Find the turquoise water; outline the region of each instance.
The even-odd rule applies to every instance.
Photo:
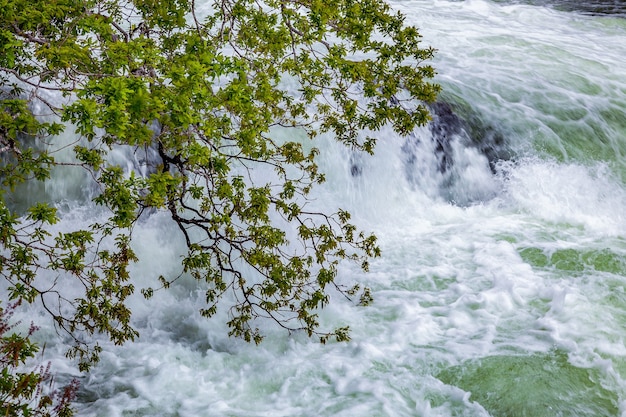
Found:
[[[370,307],[357,307],[339,297],[320,314],[324,326],[349,325],[352,329],[352,342],[322,346],[299,334],[289,335],[267,324],[268,339],[258,347],[228,337],[224,316],[208,321],[198,316],[204,296],[194,282],[183,280],[148,303],[139,295],[132,300],[140,341],[119,348],[103,342],[103,360],[88,374],[80,377],[82,388],[77,405],[82,416],[619,416],[626,414],[626,215],[626,18],[594,15],[519,2],[419,0],[392,2],[438,51],[435,61],[443,99],[466,121],[466,136],[456,134],[449,145],[454,164],[446,173],[439,172],[428,127],[416,132],[408,160],[406,140],[383,130],[375,155],[356,158],[362,175],[350,175],[356,157],[327,138],[320,138],[320,161],[329,181],[317,191],[314,204],[329,210],[340,206],[353,212],[355,223],[378,234],[383,253],[366,275],[352,265],[341,265],[339,279],[346,283],[361,282],[371,287],[375,301]],[[175,271],[183,243],[166,216],[158,213],[147,218],[136,231],[138,253],[142,260],[135,268],[137,287],[153,285],[153,277]],[[49,340],[46,352],[63,378],[76,373],[71,362],[63,357],[65,345],[53,342],[53,330],[43,325],[40,338]],[[65,202],[72,209],[58,226],[62,229],[96,221],[97,212]],[[490,162],[483,152],[494,145],[507,160]]]

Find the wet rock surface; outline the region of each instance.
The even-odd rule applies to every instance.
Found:
[[[551,7],[558,10],[593,15],[618,16],[626,18],[626,1],[622,0],[561,0],[495,0],[499,3],[510,4],[526,4]]]

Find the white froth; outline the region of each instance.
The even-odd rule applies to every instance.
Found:
[[[435,62],[445,98],[461,100],[504,136],[515,160],[497,166],[495,175],[477,148],[454,144],[456,179],[448,189],[428,149],[433,144],[423,140],[415,171],[407,172],[405,140],[383,130],[374,156],[355,156],[322,137],[320,163],[329,181],[316,191],[314,205],[330,210],[348,208],[358,226],[377,233],[383,253],[366,275],[353,265],[341,264],[339,280],[343,283],[361,282],[371,287],[375,300],[370,307],[359,307],[339,297],[319,315],[324,327],[351,325],[353,341],[322,346],[299,334],[290,335],[261,323],[270,335],[259,348],[228,338],[224,312],[211,321],[199,317],[204,295],[195,282],[183,278],[169,291],[159,291],[147,302],[138,293],[131,305],[141,337],[138,342],[115,348],[103,340],[103,359],[82,381],[80,416],[173,415],[196,416],[488,416],[487,410],[467,391],[441,382],[436,375],[450,367],[494,355],[544,353],[558,347],[576,360],[576,366],[599,369],[602,385],[624,401],[626,301],[626,279],[613,267],[596,266],[585,258],[605,250],[617,258],[626,256],[626,189],[620,178],[621,160],[588,155],[586,144],[603,137],[609,143],[597,155],[621,152],[619,124],[605,114],[605,110],[626,112],[626,25],[622,20],[587,17],[529,5],[509,5],[483,0],[460,1],[426,0],[392,2],[438,51]],[[137,254],[143,259],[133,271],[139,287],[159,285],[153,279],[177,271],[184,245],[165,215],[155,214],[146,218],[135,230]],[[61,228],[94,221],[86,209],[77,209],[57,226]],[[63,347],[51,344],[48,353],[65,373],[72,363],[62,358]],[[554,259],[555,253],[571,256],[562,267]],[[359,164],[361,175],[351,175],[352,164]],[[47,326],[42,333],[53,338],[53,331]]]

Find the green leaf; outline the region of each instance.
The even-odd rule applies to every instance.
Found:
[[[375,236],[359,230],[346,211],[311,212],[311,191],[326,179],[318,164],[317,136],[323,132],[356,152],[374,153],[379,129],[390,127],[403,136],[429,120],[424,103],[434,100],[439,88],[429,80],[436,74],[428,63],[435,51],[421,45],[420,32],[382,0],[310,0],[294,2],[225,0],[210,11],[188,0],[78,1],[5,0],[0,6],[0,81],[6,88],[0,92],[0,275],[7,280],[11,296],[34,302],[43,292],[58,293],[61,304],[53,320],[76,342],[69,354],[78,357],[82,370],[99,357],[98,332],[117,344],[136,339],[128,300],[137,282],[138,238],[133,232],[149,215],[169,216],[172,226],[165,238],[182,241],[187,248],[178,271],[154,278],[158,284],[141,289],[144,298],[157,298],[158,291],[175,285],[180,277],[193,276],[207,296],[200,314],[214,318],[222,307],[229,315],[230,334],[258,344],[264,338],[255,322],[268,319],[291,331],[319,337],[320,342],[349,340],[348,328],[325,329],[316,312],[332,301],[327,290],[332,287],[362,306],[372,302],[370,290],[337,285],[339,262],[355,262],[366,272],[371,259],[380,255]],[[78,169],[86,170],[86,184],[102,219],[84,230],[77,223],[60,233],[54,227],[59,215],[51,202],[61,196],[32,195],[30,207],[16,208],[11,204],[21,184],[70,176]],[[81,292],[68,297],[55,281],[41,284],[36,275],[48,268],[59,281],[71,278]],[[66,125],[79,136],[70,146],[63,135]],[[64,106],[50,99],[51,94],[64,96]],[[221,297],[231,291],[235,297]]]

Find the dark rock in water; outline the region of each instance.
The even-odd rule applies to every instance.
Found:
[[[353,162],[352,160],[350,169],[352,177],[360,176],[362,173],[362,167],[354,161]]]
[[[481,119],[480,115],[471,111],[467,105],[458,109],[451,102],[439,101],[427,106],[432,119],[426,127],[416,129],[406,137],[401,149],[406,179],[411,186],[433,197],[441,197],[454,204],[465,206],[492,198],[498,192],[495,177],[497,162],[510,157],[503,135]],[[353,153],[350,157],[348,167],[352,176],[357,177],[363,175],[363,168],[359,154]],[[391,104],[402,105],[393,100]]]
[[[508,4],[527,4],[537,6],[551,7],[557,10],[580,13],[597,16],[607,16],[626,17],[626,1],[622,0],[495,0],[499,3]]]
[[[440,196],[454,204],[464,206],[489,199],[496,195],[498,186],[494,176],[498,161],[510,158],[504,137],[498,130],[483,121],[479,114],[465,108],[456,109],[454,104],[448,102],[440,101],[429,106],[431,121],[426,129],[418,129],[407,138],[402,150],[405,156],[405,171],[409,183],[433,196]]]
[[[496,128],[486,123],[482,120],[475,113],[467,117],[468,134],[471,140],[471,144],[482,154],[488,159],[491,170],[495,173],[495,166],[498,161],[507,160],[511,158],[510,150],[507,145],[503,133]]]
[[[363,171],[363,167],[361,153],[351,152],[349,160],[350,173],[353,177],[357,177],[361,175]]]
[[[428,125],[432,135],[432,139],[435,145],[434,151],[438,159],[438,170],[445,173],[449,169],[453,162],[452,149],[450,145],[452,138],[460,136],[467,136],[467,127],[464,121],[456,115],[449,104],[445,102],[436,102],[428,106],[432,121]],[[413,133],[408,138],[403,150],[409,156],[408,163],[415,163],[417,159],[412,146],[422,140]],[[393,104],[400,104],[396,101],[392,101]]]
[[[432,120],[429,125],[432,137],[436,144],[435,152],[439,160],[438,170],[445,173],[453,163],[453,157],[450,142],[454,136],[465,136],[467,129],[464,122],[455,114],[449,104],[442,102],[435,102],[430,108]]]
[[[429,106],[430,114],[432,119],[428,126],[434,143],[434,151],[438,161],[438,171],[445,174],[454,164],[454,150],[452,146],[452,141],[459,141],[463,146],[474,148],[486,157],[493,173],[495,170],[495,165],[497,161],[509,158],[503,135],[492,127],[485,125],[476,114],[463,119],[454,111],[452,106],[445,102],[436,102]],[[415,155],[410,155],[415,152],[413,144],[422,140],[415,135],[411,135],[403,149],[409,156],[408,162],[413,163],[416,159]]]
[[[429,107],[430,114],[432,119],[428,126],[432,138],[424,138],[416,133],[410,134],[402,148],[407,158],[406,161],[409,177],[413,176],[413,172],[417,167],[415,166],[429,162],[429,158],[419,154],[428,150],[420,146],[421,142],[425,140],[431,140],[433,147],[432,152],[436,159],[436,168],[441,173],[447,172],[453,164],[454,159],[451,141],[458,136],[464,136],[466,131],[464,127],[464,122],[453,112],[451,107],[447,103],[441,102],[437,102]]]
[[[623,0],[590,0],[586,1],[574,0],[555,0],[550,3],[554,8],[566,11],[578,12],[591,15],[617,16],[626,17],[626,2]]]

